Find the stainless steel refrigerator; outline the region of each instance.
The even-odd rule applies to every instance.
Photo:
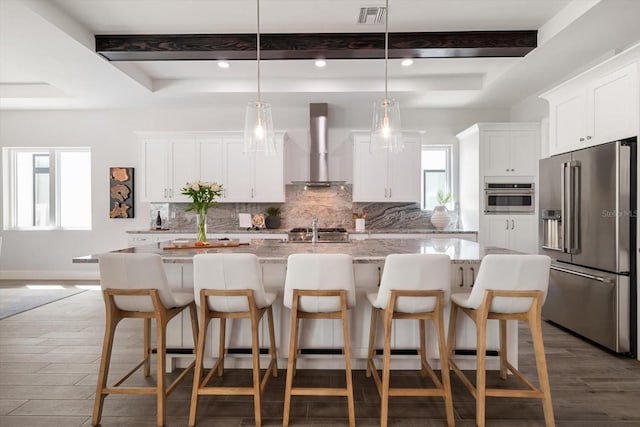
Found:
[[[553,258],[548,295],[542,311],[543,317],[593,341],[620,353],[637,354],[637,316],[636,312],[637,272],[636,260],[637,194],[637,139],[635,138],[612,142],[540,160],[539,169],[540,182],[539,199],[540,224],[539,229],[540,252]]]

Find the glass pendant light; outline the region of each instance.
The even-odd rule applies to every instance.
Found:
[[[267,155],[274,155],[276,150],[271,105],[261,100],[260,76],[260,0],[256,0],[257,6],[257,63],[258,75],[257,84],[257,101],[249,101],[246,108],[243,152],[250,154],[261,153]]]
[[[400,117],[400,109],[399,104],[396,100],[388,98],[388,25],[389,15],[388,0],[386,0],[385,17],[385,84],[384,99],[375,101],[374,106],[370,145],[370,151],[374,152],[380,150],[385,150],[392,153],[396,153],[402,151],[404,147],[402,137],[402,133]]]

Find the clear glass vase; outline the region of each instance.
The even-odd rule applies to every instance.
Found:
[[[202,210],[197,212],[197,242],[207,242],[207,210]]]

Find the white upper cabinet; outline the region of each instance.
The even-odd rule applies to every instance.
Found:
[[[238,132],[223,132],[189,133],[166,133],[142,134],[143,144],[143,200],[153,202],[190,202],[189,198],[180,194],[180,190],[188,182],[200,180],[210,182],[217,182],[223,185],[223,193],[219,202],[285,202],[284,181],[284,133],[276,133],[276,156],[250,155],[243,153],[243,135]]]
[[[284,135],[276,136],[276,146],[277,154],[273,156],[256,155],[254,158],[253,193],[251,201],[256,202],[267,202],[271,203],[278,202],[285,202],[284,167]]]
[[[370,137],[368,133],[359,133],[354,135],[353,202],[420,202],[421,150],[420,134],[414,133],[404,133],[403,137],[405,148],[401,153],[389,153],[385,151],[371,152],[369,148]]]
[[[638,75],[638,62],[629,63],[630,58],[621,57],[606,62],[549,91],[541,96],[549,102],[549,154],[553,155],[604,143],[637,135],[640,127],[640,111],[639,107],[640,91]]]
[[[224,183],[223,165],[224,163],[223,154],[223,146],[224,142],[222,137],[212,137],[199,140],[200,156],[199,160],[200,180],[207,182],[211,182]]]
[[[182,188],[187,182],[199,179],[199,167],[198,163],[199,153],[198,146],[194,139],[170,138],[172,139],[144,139],[143,144],[143,154],[144,158],[143,167],[143,200],[157,202],[187,202],[188,198],[180,194]]]
[[[592,127],[587,129],[593,132],[593,144],[598,144],[636,135],[638,134],[638,103],[640,96],[640,92],[638,88],[638,65],[634,64],[595,81],[589,88],[587,92],[588,121]]]
[[[536,154],[539,141],[539,126],[526,124],[516,128],[509,124],[502,125],[498,124],[483,124],[479,134],[480,141],[481,167],[484,176],[535,176],[537,159]]]
[[[261,154],[250,155],[243,152],[243,140],[241,136],[226,138],[224,145],[224,178],[223,182],[224,194],[223,202],[285,202],[284,175],[283,134],[276,138],[276,156],[265,156]]]
[[[252,157],[243,152],[243,140],[239,138],[238,139],[225,141],[223,152],[224,152],[224,159],[223,200],[226,202],[243,202],[252,200],[253,178],[253,172]]]

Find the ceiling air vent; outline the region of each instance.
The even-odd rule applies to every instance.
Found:
[[[385,19],[386,13],[386,7],[381,7],[374,6],[370,7],[361,7],[357,21],[358,24],[383,24]]]

